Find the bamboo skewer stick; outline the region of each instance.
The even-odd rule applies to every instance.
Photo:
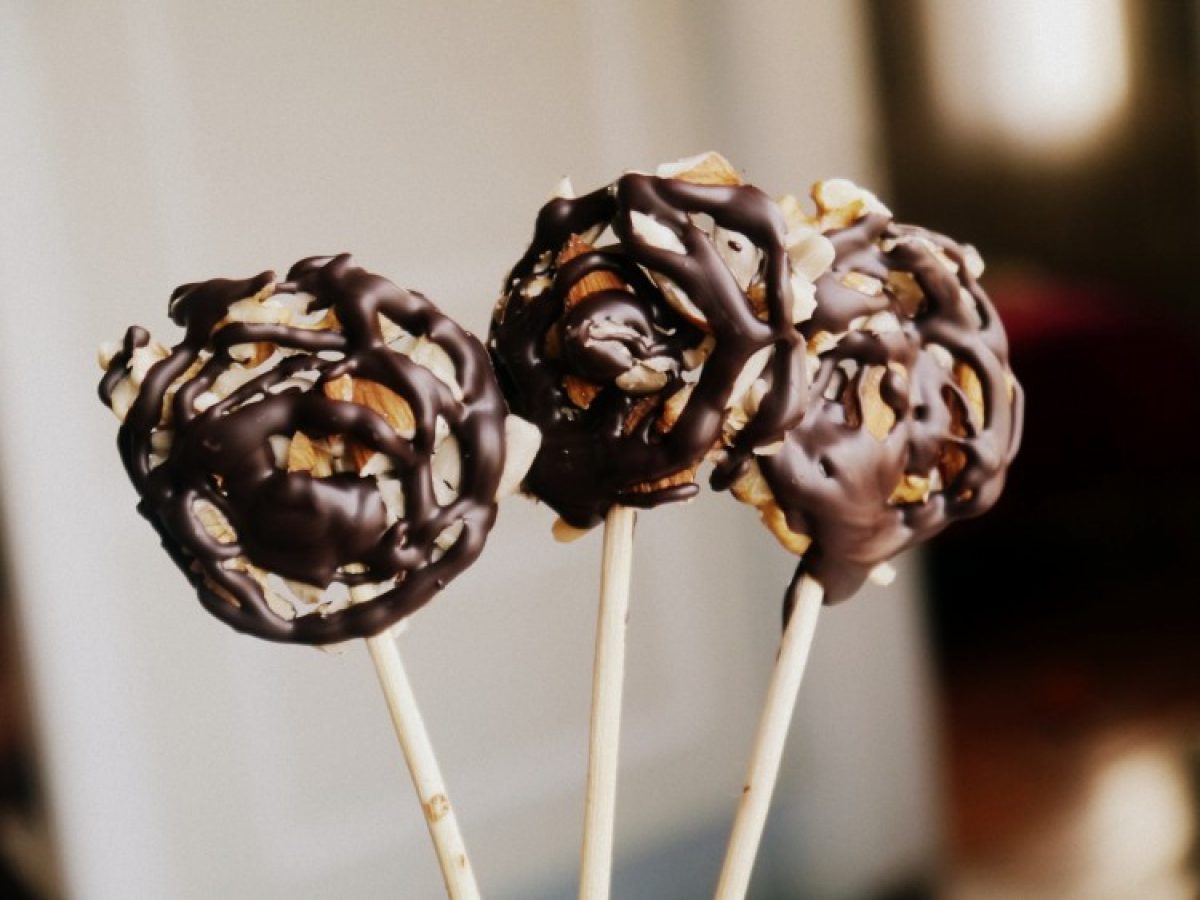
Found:
[[[431,742],[393,637],[386,631],[366,640],[412,780],[417,792],[438,859],[448,896],[452,900],[478,900],[480,895],[460,831]]]
[[[740,900],[745,897],[767,817],[798,692],[805,670],[825,592],[820,584],[808,576],[803,576],[797,590],[795,604],[783,638],[778,658],[773,672],[716,893],[716,900]]]
[[[635,511],[626,507],[614,506],[606,516],[603,549],[600,595],[594,664],[585,814],[579,897],[583,900],[606,900],[610,893],[622,697],[625,665],[625,644]]]

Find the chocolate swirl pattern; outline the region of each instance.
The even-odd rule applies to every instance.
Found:
[[[807,414],[789,433],[777,454],[734,460],[718,477],[738,498],[757,507],[764,521],[784,546],[803,557],[797,576],[807,571],[823,585],[829,602],[849,597],[875,567],[911,545],[930,538],[953,520],[985,512],[998,498],[1021,436],[1023,394],[1009,367],[1006,335],[993,305],[977,281],[984,267],[975,249],[918,227],[898,224],[874,196],[844,181],[821,184],[813,191],[820,215],[811,222],[824,230],[837,252],[831,270],[817,281],[817,311],[801,328],[817,361]],[[790,197],[782,203],[792,218],[806,218]]]
[[[357,267],[348,255],[302,260],[279,283],[270,271],[245,280],[214,280],[180,287],[171,295],[170,315],[187,333],[169,352],[138,327],[129,328],[122,345],[111,349],[99,395],[123,420],[117,443],[126,469],[141,498],[139,507],[210,612],[242,631],[275,641],[321,644],[377,634],[421,606],[478,556],[493,522],[506,459],[506,409],[482,346],[425,298]],[[529,431],[518,427],[528,450]]]
[[[826,242],[811,229],[790,234],[782,210],[758,189],[743,183],[724,158],[709,154],[660,169],[658,175],[630,173],[601,189],[577,198],[568,189],[541,208],[531,247],[512,270],[494,314],[489,344],[502,387],[512,409],[541,428],[544,443],[523,486],[576,528],[594,527],[613,505],[648,507],[695,496],[695,471],[710,452],[724,448],[741,455],[778,441],[801,418],[808,395],[804,339],[794,325],[812,313],[814,263]]]

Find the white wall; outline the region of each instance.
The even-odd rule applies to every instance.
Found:
[[[528,240],[534,212],[561,173],[592,186],[620,171],[718,146],[769,189],[782,192],[833,172],[871,179],[870,116],[856,7],[838,2],[421,3],[0,2],[0,303],[0,466],[9,551],[27,641],[59,840],[73,897],[435,897],[438,875],[365,655],[356,647],[339,657],[241,638],[203,612],[137,515],[113,448],[115,424],[94,397],[94,346],[135,320],[166,336],[165,297],[177,282],[285,267],[300,256],[351,249],[365,264],[427,293],[470,328],[483,332],[500,277]],[[579,837],[598,535],[566,548],[549,542],[547,511],[513,500],[479,563],[418,617],[403,644],[483,886],[492,894],[516,897],[560,889],[573,878]],[[654,511],[639,524],[617,856],[645,859],[677,835],[721,827],[731,813],[778,630],[778,601],[791,564],[745,509],[711,495],[690,507]],[[827,614],[769,838],[803,882],[836,897],[930,855],[926,706],[912,591],[904,589]],[[895,812],[845,859],[823,850],[882,803]]]

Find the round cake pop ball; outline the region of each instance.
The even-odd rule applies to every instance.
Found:
[[[514,490],[537,449],[537,429],[508,415],[482,345],[423,297],[357,267],[348,255],[301,260],[280,283],[271,271],[246,280],[217,280],[181,286],[171,295],[170,316],[187,331],[182,341],[169,351],[140,328],[130,327],[122,343],[102,349],[101,397],[123,421],[117,440],[125,467],[141,498],[139,507],[210,611],[236,628],[272,640],[319,644],[375,635],[418,608],[478,557],[495,517],[497,497]]]
[[[801,570],[821,581],[830,602],[852,595],[872,570],[906,548],[931,537],[953,520],[983,513],[997,500],[1020,439],[1024,396],[1009,367],[1006,335],[997,313],[978,282],[984,266],[976,250],[924,229],[895,223],[890,212],[870,193],[840,179],[815,186],[816,217],[808,217],[792,197],[780,203],[797,227],[820,227],[837,251],[830,271],[817,280],[816,311],[801,327],[813,355],[814,373],[808,412],[788,434],[778,453],[733,459],[717,477],[739,499],[757,507],[765,524],[786,548],[802,556]]]
[[[502,387],[513,410],[542,430],[543,445],[523,486],[554,509],[573,528],[594,527],[614,505],[647,507],[695,496],[695,472],[710,452],[724,448],[747,454],[775,443],[800,419],[808,396],[805,341],[795,326],[813,313],[815,276],[832,260],[833,249],[815,228],[790,230],[780,207],[757,188],[744,184],[725,159],[711,153],[660,168],[657,175],[630,173],[592,193],[576,198],[567,182],[538,215],[533,243],[510,274],[492,320],[490,346]]]

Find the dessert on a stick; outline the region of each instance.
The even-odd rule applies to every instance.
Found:
[[[806,341],[795,326],[813,313],[815,276],[827,266],[833,251],[815,227],[790,228],[782,209],[763,192],[745,182],[719,154],[710,153],[660,167],[656,174],[627,173],[605,187],[577,197],[568,181],[539,212],[532,243],[506,280],[493,319],[489,343],[501,385],[512,410],[540,428],[544,442],[522,487],[560,514],[554,533],[565,540],[602,521],[606,522],[594,682],[581,897],[608,896],[628,591],[634,508],[647,508],[695,496],[697,470],[713,451],[748,456],[777,444],[801,420],[808,397]]]
[[[359,268],[348,255],[302,259],[281,282],[272,271],[242,280],[219,279],[181,286],[172,294],[168,311],[185,336],[169,350],[139,327],[129,328],[122,342],[102,347],[100,397],[122,421],[118,441],[122,461],[140,497],[139,508],[208,610],[235,628],[268,640],[318,645],[365,637],[380,676],[451,896],[478,896],[454,814],[389,629],[420,607],[477,558],[496,516],[498,496],[515,488],[537,448],[537,430],[508,414],[482,345],[423,297]]]
[[[888,559],[933,536],[953,520],[983,513],[997,500],[1020,439],[1024,396],[1008,365],[1007,337],[994,307],[978,282],[984,264],[975,249],[920,227],[898,224],[874,195],[844,180],[820,183],[812,190],[817,214],[808,216],[793,197],[780,202],[792,223],[820,229],[836,251],[829,270],[817,279],[816,310],[800,329],[808,343],[813,373],[807,412],[773,453],[730,455],[714,475],[714,486],[729,487],[736,498],[752,505],[781,544],[802,558],[784,606],[787,624],[717,892],[721,900],[744,897],[765,820],[796,695],[821,605],[848,598],[873,574],[886,580]]]

